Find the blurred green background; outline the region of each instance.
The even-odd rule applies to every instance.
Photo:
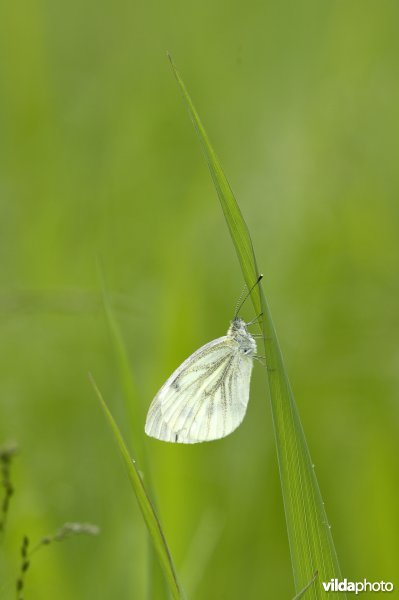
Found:
[[[352,580],[390,580],[399,586],[398,459],[399,206],[399,67],[398,4],[390,0],[339,2],[183,2],[115,3],[23,1],[2,3],[0,11],[0,285],[0,444],[14,440],[21,446],[11,474],[16,489],[0,554],[0,597],[13,598],[21,537],[25,532],[35,541],[67,521],[91,521],[102,527],[100,537],[73,539],[38,552],[27,576],[26,600],[146,598],[146,534],[119,455],[86,376],[91,370],[126,436],[129,430],[116,363],[100,300],[96,261],[100,256],[114,312],[122,329],[144,411],[170,372],[198,346],[225,333],[243,283],[234,252],[199,145],[186,113],[164,52],[170,50],[185,80],[226,171],[252,233],[264,281],[334,535],[343,575]],[[294,594],[269,405],[265,398],[265,375],[260,365],[255,366],[248,414],[242,426],[226,440],[186,448],[146,439],[161,518],[189,599],[291,598]]]

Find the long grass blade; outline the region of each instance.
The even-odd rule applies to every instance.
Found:
[[[148,463],[143,440],[143,417],[139,397],[133,376],[124,340],[122,336],[120,328],[111,306],[106,289],[102,267],[98,261],[97,269],[101,286],[101,292],[103,305],[112,345],[118,370],[122,393],[128,420],[131,447],[138,463],[145,473],[147,478]]]
[[[129,423],[131,447],[141,470],[146,474],[146,486],[153,499],[154,494],[150,467],[143,438],[143,427],[144,417],[139,399],[139,395],[130,364],[126,347],[119,324],[112,309],[106,289],[103,271],[100,261],[97,260],[97,269],[101,286],[102,299],[107,323],[110,334],[111,343],[114,351],[116,363],[118,368],[125,408]],[[155,598],[169,598],[165,579],[160,569],[153,545],[149,539],[148,558],[147,595],[148,600]]]
[[[263,313],[262,325],[266,359],[277,454],[290,550],[295,589],[297,595],[306,587],[317,570],[320,576],[306,592],[308,599],[336,598],[338,593],[326,593],[322,587],[321,582],[340,577],[340,570],[329,524],[298,412],[289,381],[269,308],[261,284],[251,296],[256,314]],[[181,77],[169,55],[170,61],[188,111],[201,143],[236,251],[246,283],[249,289],[257,279],[259,272],[250,233],[222,168]],[[342,593],[337,597],[344,598],[346,594]]]
[[[130,455],[121,433],[108,407],[91,374],[90,373],[89,378],[112,431],[120,451],[127,470],[130,481],[156,553],[162,570],[169,587],[173,600],[185,600],[184,594],[178,579],[176,571],[159,519],[134,460],[131,459]]]

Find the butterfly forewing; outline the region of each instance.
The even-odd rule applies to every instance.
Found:
[[[237,342],[229,335],[217,339],[203,346],[187,359],[169,378],[153,400],[148,413],[145,430],[148,435],[164,441],[186,443],[193,443],[221,438],[232,432],[244,419],[249,397],[249,388],[252,365],[252,358],[239,352]]]

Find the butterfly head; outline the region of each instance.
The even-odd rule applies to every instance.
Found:
[[[237,343],[240,352],[245,355],[251,357],[257,352],[256,343],[252,335],[248,332],[247,325],[244,320],[238,317],[234,317],[230,324],[227,335],[232,337]]]

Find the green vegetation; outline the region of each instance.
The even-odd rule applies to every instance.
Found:
[[[262,328],[276,442],[278,460],[291,554],[292,565],[297,594],[301,592],[311,579],[315,571],[319,571],[321,581],[328,581],[332,578],[342,579],[327,517],[300,420],[269,309],[260,283],[251,295],[256,316],[262,315]],[[248,289],[251,289],[258,278],[259,272],[250,234],[224,173],[180,75],[171,61],[180,88],[203,147],[208,164],[231,235]],[[327,596],[321,585],[315,584],[308,592],[308,597],[319,598]],[[346,594],[338,594],[344,598]]]
[[[303,460],[282,472],[284,499],[291,488],[288,537],[274,434],[291,426],[289,456],[307,454],[292,400],[283,404],[278,346],[282,350],[325,505],[344,578],[394,581],[399,556],[397,399],[399,386],[397,360],[399,241],[399,169],[398,4],[355,0],[350,3],[220,3],[112,3],[79,2],[36,4],[24,1],[0,8],[0,214],[0,446],[17,441],[21,457],[12,462],[10,499],[0,545],[0,598],[14,600],[24,534],[34,543],[66,522],[97,523],[102,535],[71,540],[39,551],[26,574],[25,600],[164,599],[155,577],[145,524],[86,374],[92,372],[155,505],[181,584],[190,600],[291,599],[319,573],[302,598],[312,598],[324,577],[316,541],[322,540],[323,555],[332,557],[329,530],[309,529],[309,553],[305,548],[305,524],[294,528],[299,512],[311,518],[309,497],[316,481]],[[155,393],[176,366],[200,345],[225,333],[244,280],[209,178],[165,58],[167,48],[177,62],[242,209],[256,251],[257,265],[251,264],[251,247],[242,259],[247,282],[263,271],[263,285],[280,343],[267,339],[273,335],[270,320],[264,319],[269,372],[255,364],[247,417],[236,433],[218,442],[183,448],[143,437],[144,417]],[[105,316],[96,263],[99,255],[107,287],[108,320]],[[265,400],[265,376],[271,384],[272,412]],[[249,320],[257,315],[248,301],[242,315]],[[286,483],[302,474],[303,490]],[[286,458],[280,436],[279,466]],[[243,228],[238,248],[249,242]]]
[[[135,460],[131,458],[128,450],[119,429],[112,416],[101,394],[92,377],[91,380],[93,386],[115,438],[127,469],[129,478],[144,520],[164,573],[173,597],[176,600],[184,598],[177,576],[171,555],[160,523],[154,507],[146,489],[144,485],[143,479],[136,465]]]

